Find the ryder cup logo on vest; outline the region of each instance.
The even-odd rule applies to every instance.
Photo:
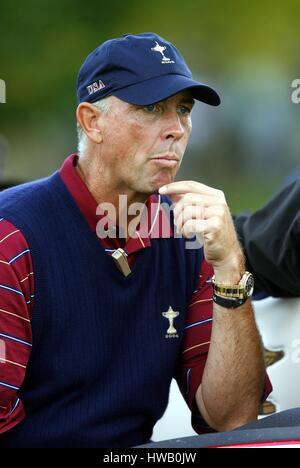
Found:
[[[152,51],[160,53],[162,56],[162,64],[169,64],[176,63],[173,61],[169,58],[164,55],[164,51],[166,50],[166,46],[162,46],[156,41],[155,40],[156,44],[155,47],[151,48]]]
[[[0,103],[6,103],[6,85],[4,80],[0,79]]]
[[[91,95],[101,90],[101,89],[105,88],[105,84],[100,80],[98,80],[98,81],[91,84],[92,85],[87,86],[87,88],[89,95]]]

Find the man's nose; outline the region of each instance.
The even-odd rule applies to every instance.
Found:
[[[185,132],[184,126],[183,126],[179,115],[177,112],[173,114],[166,116],[166,120],[164,124],[162,135],[163,139],[171,139],[178,140],[183,137],[183,136]]]

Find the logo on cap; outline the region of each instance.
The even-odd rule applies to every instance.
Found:
[[[155,40],[156,44],[155,47],[151,48],[151,50],[162,54],[162,64],[170,64],[175,63],[175,62],[168,58],[164,55],[164,51],[166,50],[166,46],[162,46],[156,41]]]
[[[91,95],[101,90],[101,89],[105,88],[105,84],[100,80],[98,80],[98,81],[91,84],[92,85],[87,86],[87,88],[89,95]]]

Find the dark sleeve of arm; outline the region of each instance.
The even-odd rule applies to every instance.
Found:
[[[264,291],[269,295],[276,297],[300,296],[300,179],[285,188],[260,210],[253,214],[247,214],[243,213],[234,217],[235,225],[246,256],[248,269],[254,273],[256,281],[256,292]]]

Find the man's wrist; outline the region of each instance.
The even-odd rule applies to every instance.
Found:
[[[245,264],[243,255],[241,254],[233,256],[228,260],[222,264],[214,267],[214,274],[216,283],[231,285],[238,284],[246,270],[245,269]]]

